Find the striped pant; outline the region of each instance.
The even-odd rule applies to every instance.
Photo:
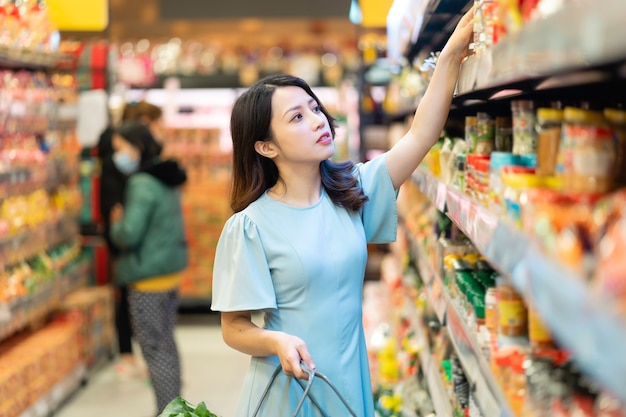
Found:
[[[180,359],[174,335],[177,320],[178,300],[178,291],[154,292],[146,292],[129,289],[129,305],[133,331],[149,371],[157,403],[157,413],[161,413],[168,403],[181,394],[181,376]]]

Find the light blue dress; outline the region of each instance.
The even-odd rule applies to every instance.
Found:
[[[251,311],[260,310],[264,312],[264,328],[283,331],[304,339],[319,372],[324,373],[343,395],[359,417],[374,417],[374,407],[366,347],[362,323],[362,289],[367,256],[367,243],[386,243],[395,240],[397,229],[396,192],[393,187],[383,154],[370,162],[357,164],[354,170],[369,200],[359,213],[353,213],[334,205],[325,191],[316,205],[304,208],[295,208],[277,201],[265,194],[241,212],[234,214],[225,225],[217,247],[213,279],[212,309],[216,311]],[[280,362],[275,357],[252,357],[238,408],[237,417],[251,417],[273,371]],[[258,416],[290,417],[296,407],[303,390],[293,379],[280,373]],[[316,380],[310,392],[331,417],[349,416],[348,412],[321,380]],[[308,400],[301,416],[320,416]]]

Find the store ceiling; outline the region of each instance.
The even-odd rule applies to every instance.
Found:
[[[141,39],[162,40],[175,37],[185,40],[191,40],[208,43],[217,43],[245,48],[249,47],[288,44],[295,47],[308,46],[316,47],[328,43],[340,45],[347,43],[355,44],[360,29],[349,20],[350,0],[328,0],[304,1],[282,0],[233,0],[219,1],[191,0],[145,0],[134,2],[123,0],[110,0],[110,24],[106,31],[99,33],[63,33],[64,37],[82,40],[96,37],[105,37],[116,42]]]

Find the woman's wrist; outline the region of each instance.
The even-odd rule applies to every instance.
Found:
[[[437,60],[437,65],[441,64],[446,65],[459,67],[467,53],[466,51],[462,51],[458,52],[450,50],[444,47],[439,56]]]

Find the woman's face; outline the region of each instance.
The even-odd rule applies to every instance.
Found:
[[[281,160],[299,163],[313,162],[318,163],[333,156],[335,149],[329,122],[317,102],[302,89],[296,86],[278,87],[272,96],[272,112],[271,129],[273,137],[272,141],[276,148],[276,155],[277,161]]]
[[[139,148],[134,146],[134,145],[126,140],[119,134],[114,134],[112,139],[112,143],[113,149],[115,153],[126,153],[133,160],[139,160],[141,156],[141,152]]]

